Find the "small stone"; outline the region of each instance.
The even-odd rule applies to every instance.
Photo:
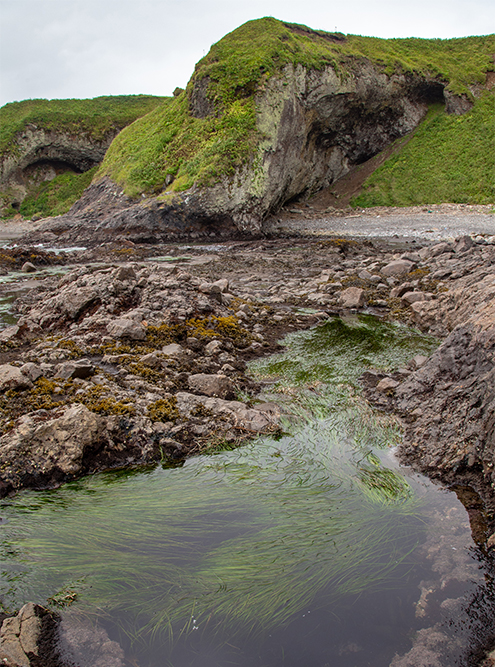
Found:
[[[365,302],[365,297],[364,290],[356,287],[349,287],[342,292],[340,296],[340,301],[341,305],[345,308],[359,308],[363,306]]]
[[[212,356],[220,352],[222,348],[222,344],[220,341],[216,340],[212,340],[211,342],[206,345],[204,349],[204,353],[209,356]]]
[[[174,343],[172,343],[162,348],[162,353],[170,357],[176,357],[181,355],[185,352],[182,346],[178,344]]]
[[[408,365],[414,369],[418,369],[425,365],[429,358],[424,355],[419,354],[414,356],[411,360]]]
[[[211,288],[216,287],[218,287],[222,293],[227,292],[228,292],[229,285],[229,281],[227,279],[223,278],[212,283],[210,290],[211,293]]]
[[[37,271],[36,267],[30,262],[26,262],[22,265],[21,270],[22,272],[27,273],[32,273]]]
[[[394,379],[386,377],[384,378],[377,384],[376,389],[381,392],[386,392],[394,390],[400,383]]]

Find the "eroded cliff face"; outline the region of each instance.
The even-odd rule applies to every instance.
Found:
[[[43,232],[56,235],[63,242],[101,242],[118,233],[139,241],[155,241],[191,234],[198,237],[225,233],[260,234],[266,216],[291,199],[306,193],[312,193],[328,185],[345,174],[354,166],[363,162],[415,128],[425,115],[428,103],[443,99],[443,84],[417,75],[400,73],[388,75],[366,60],[355,64],[349,76],[339,76],[331,66],[319,71],[287,65],[279,75],[271,77],[255,96],[258,141],[255,153],[233,177],[225,178],[211,187],[194,186],[188,191],[155,196],[142,195],[139,201],[126,197],[121,189],[107,178],[92,185],[68,214],[47,223],[38,238],[43,241]],[[208,102],[202,80],[196,83],[190,98],[191,112],[204,117],[217,112]]]
[[[3,190],[10,189],[11,199],[18,204],[22,202],[29,190],[44,181],[51,180],[59,173],[66,171],[81,173],[87,171],[102,161],[109,146],[119,130],[109,131],[100,141],[84,133],[77,135],[69,132],[50,130],[30,124],[17,136],[16,149],[0,156],[0,188]]]

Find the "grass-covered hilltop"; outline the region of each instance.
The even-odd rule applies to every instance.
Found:
[[[323,32],[269,18],[249,21],[220,40],[198,64],[185,90],[168,99],[133,98],[155,107],[123,129],[112,142],[99,167],[94,162],[94,171],[83,176],[94,183],[70,215],[80,215],[98,199],[100,212],[95,224],[105,237],[109,215],[114,229],[116,209],[122,231],[146,238],[147,230],[154,235],[194,229],[200,234],[227,224],[248,232],[259,231],[264,218],[287,201],[312,194],[328,186],[404,136],[412,138],[399,144],[393,155],[372,174],[353,203],[360,206],[426,204],[443,202],[486,203],[495,202],[495,35],[450,39],[383,39]],[[20,212],[33,216],[38,201],[44,204],[43,214],[60,213],[53,185],[44,183],[39,192],[21,205]],[[16,108],[22,113],[22,104],[4,106],[14,128]],[[104,136],[103,124],[97,123],[97,136]],[[60,126],[67,126],[60,111]]]

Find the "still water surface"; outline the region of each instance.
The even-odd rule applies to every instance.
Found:
[[[416,631],[442,620],[440,591],[447,588],[449,600],[473,595],[481,583],[466,514],[454,495],[397,464],[392,450],[400,440],[400,430],[392,417],[372,411],[360,397],[357,379],[366,368],[398,367],[419,352],[431,352],[439,342],[402,327],[385,324],[371,317],[335,319],[311,331],[288,336],[285,353],[254,363],[251,372],[267,382],[266,399],[274,398],[288,413],[279,438],[261,438],[243,447],[211,456],[197,457],[174,469],[164,464],[151,469],[100,474],[45,492],[26,491],[0,504],[2,604],[11,609],[28,600],[72,602],[63,612],[68,620],[100,625],[125,648],[127,666],[152,667],[253,667],[387,667],[396,656],[410,651]],[[458,623],[468,625],[458,603],[456,613],[443,624],[453,640],[444,652],[445,665],[459,664],[466,645]],[[90,665],[93,658],[83,654],[76,656],[77,665]],[[437,601],[431,604],[424,595],[427,583]]]

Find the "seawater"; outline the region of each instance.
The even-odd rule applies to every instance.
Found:
[[[9,611],[30,600],[60,608],[67,622],[103,628],[125,648],[127,665],[143,667],[249,667],[387,667],[413,647],[417,631],[441,622],[450,641],[439,664],[460,665],[467,648],[468,602],[483,586],[466,513],[454,494],[399,466],[393,453],[402,436],[395,418],[375,412],[362,400],[357,379],[364,369],[398,367],[418,352],[431,352],[439,342],[405,327],[383,323],[367,315],[346,320],[334,319],[312,330],[287,337],[284,353],[253,363],[252,373],[267,384],[262,400],[276,400],[286,411],[282,430],[277,437],[261,437],[238,449],[188,460],[178,468],[165,463],[148,469],[117,471],[88,477],[51,491],[25,491],[0,503],[1,604]],[[453,617],[441,611],[445,589],[457,604]],[[83,653],[74,657],[75,664],[89,667],[94,659]]]

